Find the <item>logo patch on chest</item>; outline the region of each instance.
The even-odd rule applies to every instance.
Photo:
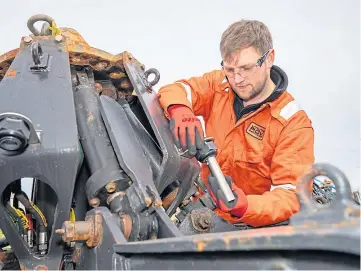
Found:
[[[246,132],[250,135],[259,140],[262,140],[264,136],[265,130],[265,128],[259,125],[252,122],[247,129]]]

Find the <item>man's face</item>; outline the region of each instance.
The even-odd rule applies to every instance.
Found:
[[[257,64],[257,60],[266,52],[258,53],[254,47],[249,47],[239,51],[232,56],[231,60],[223,61],[223,68],[225,72],[229,82],[232,88],[237,95],[246,102],[248,102],[252,100],[260,94],[264,89],[266,85],[267,80],[269,77],[270,68],[272,65],[268,59],[271,53],[273,57],[273,50],[267,56],[264,62],[260,68]]]

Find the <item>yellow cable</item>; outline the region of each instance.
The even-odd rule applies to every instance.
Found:
[[[43,222],[45,227],[49,226],[47,224],[47,223],[46,219],[42,212],[40,210],[34,203],[30,202],[30,203],[34,210],[38,213],[41,218]]]
[[[75,211],[74,208],[71,208],[70,210],[69,217],[69,221],[74,222],[76,221]]]
[[[28,220],[24,213],[19,209],[12,207],[16,212],[19,216],[23,225],[24,229],[28,229],[29,227]]]

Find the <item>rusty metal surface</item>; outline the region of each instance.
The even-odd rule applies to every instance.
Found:
[[[354,219],[347,221],[330,225],[317,225],[317,223],[312,223],[299,226],[283,226],[271,228],[259,229],[253,229],[245,231],[238,231],[222,233],[210,233],[194,236],[188,236],[177,238],[171,238],[157,240],[150,242],[135,242],[124,245],[116,245],[114,250],[121,254],[128,254],[151,253],[157,251],[157,253],[201,252],[212,251],[238,251],[261,250],[292,250],[296,249],[303,250],[326,250],[344,252],[359,255],[360,249],[359,247],[360,241],[359,217]]]
[[[120,217],[121,228],[125,238],[128,240],[132,231],[132,224],[133,222],[131,216],[126,214],[121,214]]]
[[[207,232],[211,229],[212,225],[212,211],[208,209],[194,209],[190,214],[190,216],[193,228],[197,231],[200,232]]]
[[[128,254],[135,255],[142,253],[182,253],[194,253],[232,251],[287,251],[294,250],[327,251],[337,253],[346,253],[360,257],[360,208],[353,200],[349,183],[345,175],[338,169],[328,164],[315,164],[302,179],[297,188],[297,192],[301,205],[301,211],[290,219],[290,225],[274,227],[213,233],[209,233],[173,238],[168,238],[145,242],[135,242],[124,245],[115,245],[115,251],[122,255]],[[314,202],[311,198],[311,192],[308,187],[314,177],[319,175],[328,176],[334,183],[339,193],[329,205],[321,205]]]
[[[114,180],[110,182],[105,186],[105,187],[108,193],[113,193],[115,192],[117,187],[116,185],[116,181]]]
[[[175,199],[178,192],[179,188],[175,188],[173,191],[163,198],[162,204],[165,209],[167,209],[171,204],[174,200]]]
[[[102,217],[100,214],[96,214],[87,217],[86,221],[78,221],[74,222],[70,221],[65,221],[61,229],[56,229],[56,233],[61,235],[64,242],[81,241],[86,241],[87,247],[94,247],[98,245],[102,236]]]
[[[91,47],[78,32],[73,29],[64,27],[65,28],[59,28],[61,31],[61,35],[53,36],[34,36],[34,35],[22,37],[19,47],[0,56],[0,81],[4,78],[11,64],[15,57],[19,52],[20,48],[40,40],[53,40],[63,45],[65,49],[69,54],[69,60],[71,65],[84,66],[89,66],[105,80],[109,80],[113,84],[120,95],[130,95],[133,91],[133,87],[126,73],[123,62],[125,58],[134,60],[135,63],[141,67],[145,67],[127,51],[115,55],[99,49]]]
[[[79,244],[78,242],[75,246],[72,256],[72,260],[75,264],[79,263],[81,257],[82,249],[80,242]]]
[[[99,207],[89,211],[86,216],[93,216],[96,214],[101,215],[102,219],[102,230],[103,232],[101,240],[97,246],[92,249],[90,249],[84,245],[83,246],[79,245],[79,250],[73,252],[73,256],[76,260],[76,269],[87,270],[112,270],[113,256],[113,245],[123,243],[123,244],[128,243],[121,231],[120,220],[118,215],[110,212],[108,208],[104,207]]]
[[[97,80],[95,83],[95,90],[98,94],[107,96],[115,100],[117,100],[118,96],[122,94],[124,96],[126,96],[127,95],[122,93],[118,95],[117,89],[114,86],[110,80]]]

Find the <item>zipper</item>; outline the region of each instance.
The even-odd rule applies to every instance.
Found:
[[[236,128],[244,122],[252,117],[257,114],[261,112],[265,109],[268,104],[264,104],[262,105],[255,111],[248,114],[249,115],[244,116],[240,119],[239,119],[232,130]],[[241,114],[242,112],[245,108],[241,110]]]

